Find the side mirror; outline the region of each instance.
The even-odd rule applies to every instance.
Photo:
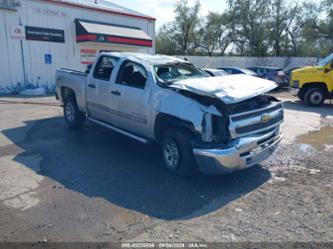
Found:
[[[90,65],[87,65],[87,69],[85,71],[86,74],[89,74],[92,68],[92,64],[88,64]]]

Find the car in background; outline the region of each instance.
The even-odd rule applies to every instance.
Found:
[[[255,74],[256,72],[258,77],[274,81],[275,82],[280,86],[278,87],[288,87],[289,83],[289,78],[287,74],[280,68],[274,67],[270,67],[256,66],[254,67],[249,67],[248,69],[255,72]]]
[[[298,69],[303,68],[301,67],[291,67],[293,68],[283,69],[284,73],[285,72],[288,77],[289,78],[290,78],[291,72]]]
[[[230,75],[229,74],[229,73],[223,70],[219,69],[207,68],[202,69],[208,74],[211,76],[215,77],[220,76]]]
[[[254,72],[246,68],[238,67],[222,67],[217,69],[223,70],[230,74],[244,74],[252,76],[256,76],[258,75]]]

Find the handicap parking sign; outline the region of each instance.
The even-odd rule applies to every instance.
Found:
[[[50,54],[45,54],[44,58],[45,60],[45,64],[52,64],[52,55]]]

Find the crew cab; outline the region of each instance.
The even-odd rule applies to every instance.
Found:
[[[289,83],[293,94],[298,95],[299,99],[309,106],[318,106],[322,105],[325,99],[333,99],[333,53],[320,61],[319,60],[318,64],[315,66],[304,67],[293,71],[292,70]]]
[[[94,123],[116,131],[146,144],[157,143],[161,146],[165,166],[171,172],[180,175],[187,175],[199,171],[206,174],[223,174],[247,168],[260,162],[270,156],[276,148],[282,137],[280,125],[283,121],[283,110],[282,105],[275,97],[265,94],[276,87],[276,83],[267,80],[245,75],[229,75],[218,77],[208,77],[205,72],[186,61],[168,56],[113,52],[100,54],[91,69],[85,72],[80,72],[67,69],[59,69],[56,73],[56,94],[63,107],[65,119],[69,126],[75,128],[81,127],[87,119]]]

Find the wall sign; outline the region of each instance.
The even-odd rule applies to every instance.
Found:
[[[0,0],[0,9],[3,9],[12,10],[16,11],[16,7],[19,7],[20,5],[20,3],[14,0]]]
[[[27,26],[25,27],[26,35],[26,40],[42,41],[49,42],[64,43],[65,41],[65,39],[64,30],[53,29],[36,27]]]
[[[44,58],[45,64],[52,64],[52,55],[47,53],[44,55]]]
[[[37,8],[39,7],[33,9],[33,11],[34,14],[44,15],[56,17],[67,17],[67,14],[64,12],[55,10],[47,9]]]
[[[81,49],[81,64],[86,64],[84,65],[93,64],[94,62],[96,57],[97,51],[96,49]]]
[[[25,39],[25,27],[22,25],[11,25],[10,27],[11,37],[17,39]]]

